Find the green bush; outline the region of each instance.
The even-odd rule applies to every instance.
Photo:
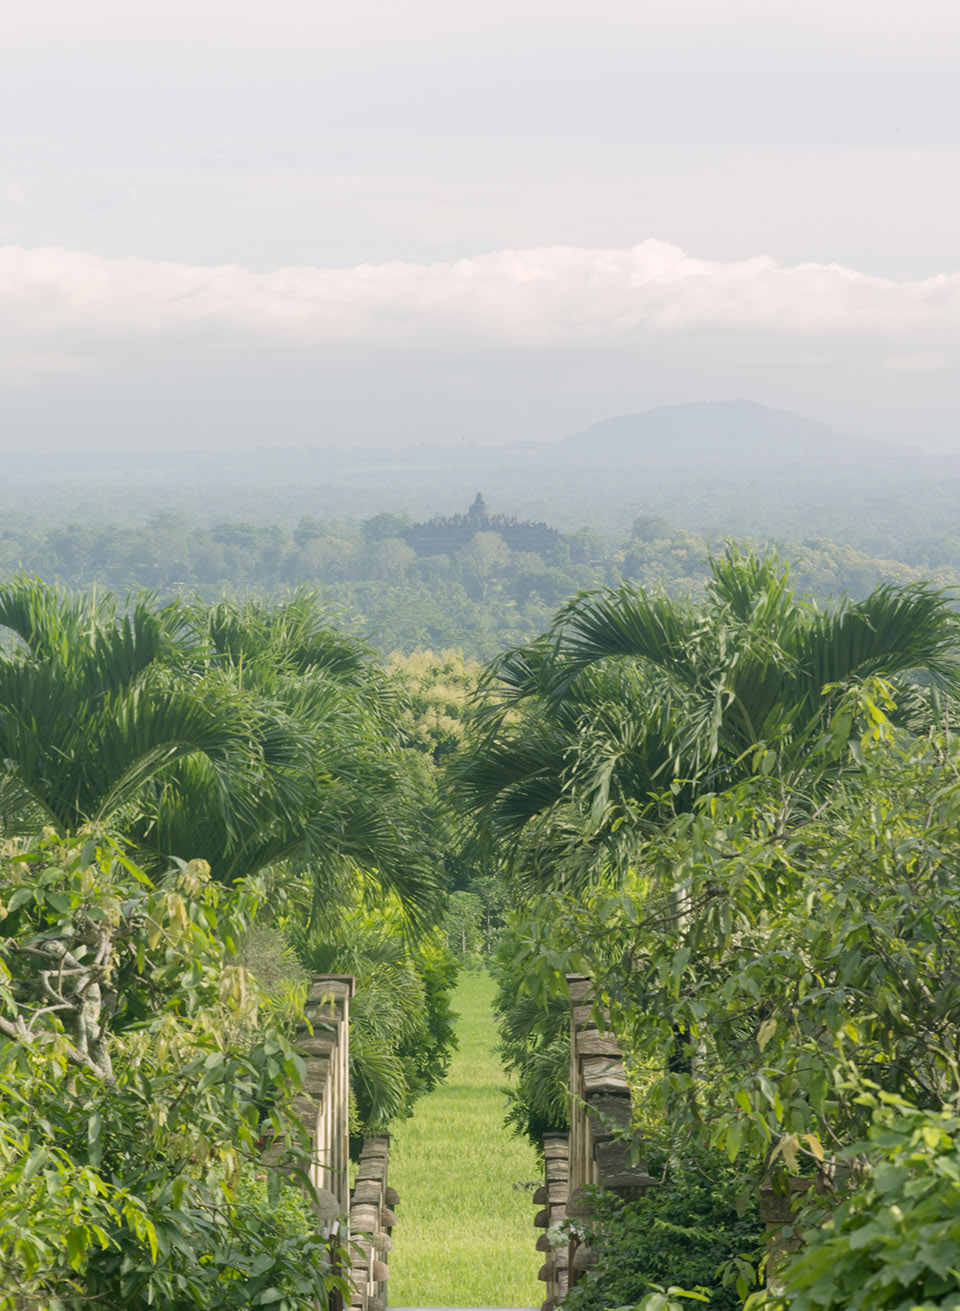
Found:
[[[93,837],[72,844],[48,834],[27,852],[0,852],[0,1311],[78,1311],[83,1307],[243,1309],[270,1305],[271,1311],[298,1311],[326,1305],[340,1286],[325,1240],[279,1169],[260,1164],[261,1142],[277,1133],[291,1145],[284,1166],[304,1169],[309,1157],[289,1101],[301,1085],[303,1066],[254,980],[239,963],[234,946],[248,932],[260,899],[256,884],[226,890],[212,881],[206,862],[177,863],[167,874],[152,879],[114,843]],[[245,1189],[242,1181],[252,1167],[261,1178]]]
[[[356,894],[352,903],[335,907],[312,931],[294,924],[291,935],[300,962],[310,972],[351,974],[357,982],[350,1010],[350,1043],[351,1127],[356,1144],[367,1133],[384,1129],[392,1120],[410,1114],[415,1101],[443,1079],[456,1046],[455,1019],[450,1003],[460,965],[435,932],[412,935],[395,899],[380,899],[379,904],[367,907]]]
[[[752,1305],[803,1311],[948,1311],[960,1306],[960,1119],[955,1111],[922,1111],[894,1096],[883,1093],[861,1099],[873,1107],[875,1120],[866,1142],[856,1145],[846,1155],[866,1159],[867,1180],[852,1192],[820,1229],[805,1225],[805,1247],[778,1274],[782,1290],[774,1297],[757,1296]]]
[[[531,989],[525,976],[524,950],[529,925],[518,915],[510,916],[491,966],[498,985],[496,1005],[500,1038],[498,1049],[505,1069],[514,1077],[513,1085],[506,1090],[507,1104],[505,1122],[518,1136],[525,1136],[540,1153],[544,1133],[567,1131],[569,1122],[570,1008],[564,976],[554,970],[540,993]]]
[[[733,1171],[719,1157],[709,1156],[695,1161],[669,1162],[660,1181],[639,1200],[623,1204],[614,1194],[598,1193],[595,1213],[583,1226],[583,1238],[598,1255],[598,1265],[581,1279],[564,1300],[565,1311],[603,1311],[607,1308],[637,1305],[654,1287],[672,1286],[709,1293],[710,1307],[718,1311],[734,1311],[742,1302],[734,1284],[749,1264],[755,1268],[759,1262],[764,1235],[755,1200],[739,1213]],[[652,1173],[658,1174],[657,1164],[652,1162]]]

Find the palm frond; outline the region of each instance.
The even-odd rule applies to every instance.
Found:
[[[587,665],[615,657],[627,657],[655,666],[683,684],[693,687],[697,678],[697,635],[704,621],[688,603],[673,600],[662,593],[650,593],[629,583],[618,588],[582,594],[561,611],[554,626],[562,636],[563,666],[549,686],[548,696],[555,700],[565,695],[571,676]]]
[[[834,611],[817,615],[803,641],[801,658],[807,675],[806,688],[808,698],[819,697],[824,685],[875,675],[889,677],[912,670],[925,669],[937,687],[955,692],[960,682],[960,618],[952,607],[947,593],[923,583],[903,587],[881,586],[859,603],[845,603]]]
[[[21,574],[0,588],[0,626],[14,632],[32,655],[38,658],[68,664],[71,652],[79,646],[83,623],[83,606],[81,600],[62,589],[50,586],[35,576]]]

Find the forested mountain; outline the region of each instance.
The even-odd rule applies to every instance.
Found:
[[[609,418],[565,439],[562,444],[570,454],[594,459],[598,456],[665,469],[693,461],[701,465],[747,465],[792,466],[817,461],[828,467],[866,459],[905,461],[916,455],[910,448],[844,436],[825,425],[789,411],[772,409],[743,399],[730,402],[698,403],[659,407],[642,413]]]

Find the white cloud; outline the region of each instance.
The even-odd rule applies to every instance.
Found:
[[[960,272],[900,282],[834,264],[780,264],[765,255],[738,261],[700,260],[670,244],[649,240],[627,249],[546,248],[499,251],[445,263],[419,264],[395,262],[340,268],[297,266],[259,274],[234,265],[211,267],[134,258],[111,258],[64,248],[0,247],[0,346],[28,352],[34,367],[45,348],[63,364],[64,355],[95,356],[119,340],[228,347],[247,344],[409,344],[440,350],[446,345],[515,347],[586,343],[628,344],[635,335],[711,330],[882,340],[893,368],[917,368],[915,360],[939,354],[960,330]]]

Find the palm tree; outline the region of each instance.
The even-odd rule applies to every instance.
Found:
[[[7,630],[7,646],[0,656],[0,809],[6,831],[26,831],[45,823],[67,832],[86,822],[102,823],[131,804],[148,779],[180,757],[202,751],[219,777],[243,740],[244,723],[223,698],[178,677],[174,666],[190,655],[194,640],[177,607],[155,607],[145,595],[121,615],[110,597],[74,598],[37,580],[23,577],[0,589],[0,628]]]
[[[508,851],[508,863],[537,885],[584,874],[598,853],[642,827],[689,807],[697,796],[728,784],[752,770],[758,747],[796,757],[822,735],[833,703],[824,690],[875,675],[895,679],[923,670],[936,688],[949,692],[959,683],[958,619],[942,593],[923,585],[878,588],[863,601],[823,610],[792,592],[788,568],[776,554],[745,554],[733,547],[711,562],[711,578],[701,606],[628,585],[580,595],[561,610],[551,630],[533,643],[506,653],[488,669],[485,733],[459,770],[455,785],[461,803],[473,814],[481,842]]]
[[[110,597],[74,597],[31,578],[19,578],[0,590],[0,625],[10,636],[0,658],[0,816],[8,835],[49,823],[64,832],[89,822],[122,828],[143,853],[207,856],[218,879],[228,882],[284,859],[314,873],[361,864],[401,898],[414,918],[424,916],[437,895],[437,880],[418,821],[419,796],[406,771],[391,718],[392,690],[367,647],[327,625],[309,594],[298,595],[286,606],[159,606],[147,595],[122,610]]]
[[[360,866],[373,873],[382,889],[396,893],[415,920],[425,918],[439,897],[439,860],[423,827],[424,797],[400,747],[397,692],[366,644],[330,626],[312,593],[300,592],[283,605],[221,603],[192,611],[196,627],[211,654],[205,680],[218,677],[250,699],[259,748],[249,753],[234,779],[229,810],[203,804],[217,784],[212,767],[202,755],[178,761],[146,789],[136,834],[165,851],[199,850],[219,852],[218,876],[230,882],[245,873],[284,861],[309,870],[318,896],[335,887],[338,873]]]

